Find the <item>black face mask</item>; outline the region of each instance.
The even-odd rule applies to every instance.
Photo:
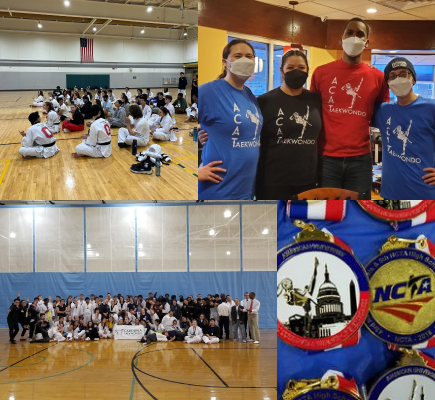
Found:
[[[305,84],[308,77],[308,73],[304,71],[297,69],[284,73],[286,74],[284,76],[285,82],[291,89],[297,89],[301,88]]]

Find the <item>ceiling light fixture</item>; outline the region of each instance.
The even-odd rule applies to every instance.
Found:
[[[267,235],[269,232],[269,231],[266,227],[262,232],[263,235]]]
[[[38,24],[38,28],[42,28],[42,26],[39,19]]]
[[[64,1],[64,5],[68,7],[70,5],[70,1],[66,0]]]
[[[153,11],[153,8],[152,7],[148,7],[147,10],[148,13]]]
[[[143,27],[140,33],[143,34],[145,33],[145,29]]]
[[[96,27],[93,27],[93,28],[94,33],[97,29]]]
[[[210,229],[209,234],[211,236],[213,236],[215,233],[214,229]]]
[[[226,210],[224,213],[224,217],[227,218],[231,217],[231,212],[230,210]]]
[[[367,12],[370,13],[376,13],[377,11],[377,9],[371,8],[367,9]]]

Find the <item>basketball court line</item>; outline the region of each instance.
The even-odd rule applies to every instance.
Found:
[[[190,347],[186,347],[182,348],[162,349],[155,350],[139,355],[137,354],[144,349],[143,349],[136,353],[132,360],[132,370],[139,384],[143,387],[143,386],[134,371],[134,369],[144,374],[153,378],[172,383],[190,386],[210,388],[225,389],[278,389],[275,387],[253,387],[241,386],[237,387],[231,386],[199,385],[181,382],[175,381],[170,380],[158,377],[147,373],[143,371],[136,366],[135,366],[133,361],[140,356],[146,355],[153,352],[162,351],[182,350],[186,350],[193,349]],[[203,348],[200,350],[213,350],[213,348],[208,347],[207,348]],[[235,348],[230,350],[240,350]],[[150,395],[149,391],[145,389]],[[153,342],[154,343],[156,344],[158,342]]]
[[[11,160],[0,160],[0,164],[2,162],[6,162],[6,165],[1,175],[0,176],[0,186],[2,182],[8,168],[10,164]]]
[[[73,140],[82,139],[81,137],[75,138],[71,137],[67,137],[69,138],[56,138],[56,142],[59,141]],[[17,142],[19,143],[0,143],[0,146],[14,145],[21,144],[21,142]],[[117,134],[112,134],[111,137],[116,137],[119,135]],[[6,161],[8,160],[4,160],[2,161]],[[1,159],[0,161],[1,163]]]
[[[229,387],[226,383],[211,367],[195,350],[196,349],[192,348],[190,349],[204,362],[207,366],[216,376],[226,387]]]
[[[135,369],[136,367],[134,363],[135,359],[137,360],[138,354],[143,350],[155,344],[157,344],[157,342],[153,342],[148,346],[146,346],[138,351],[133,357],[132,359],[131,366],[134,377],[133,379],[135,379],[147,394],[149,394],[152,399],[155,400],[159,400],[151,394],[142,383],[138,378],[136,374]]]
[[[24,358],[20,360],[15,363],[8,366],[1,370],[0,371],[1,372],[2,372],[7,369],[35,355],[46,350],[51,347],[55,346],[60,343],[59,342],[53,345],[49,346],[39,351]]]

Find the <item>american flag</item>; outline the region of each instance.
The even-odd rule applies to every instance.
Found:
[[[93,55],[93,39],[81,38],[80,39],[80,46],[81,62],[84,63],[89,63],[94,62]]]

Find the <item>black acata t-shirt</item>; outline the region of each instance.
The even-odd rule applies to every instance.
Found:
[[[264,188],[274,188],[276,193],[276,188],[292,186],[297,187],[315,184],[317,169],[317,140],[322,124],[322,110],[321,99],[319,95],[305,90],[298,96],[291,96],[284,93],[279,87],[257,98],[264,119],[260,139],[260,155],[257,173],[257,188],[262,187],[262,192],[267,192]]]

